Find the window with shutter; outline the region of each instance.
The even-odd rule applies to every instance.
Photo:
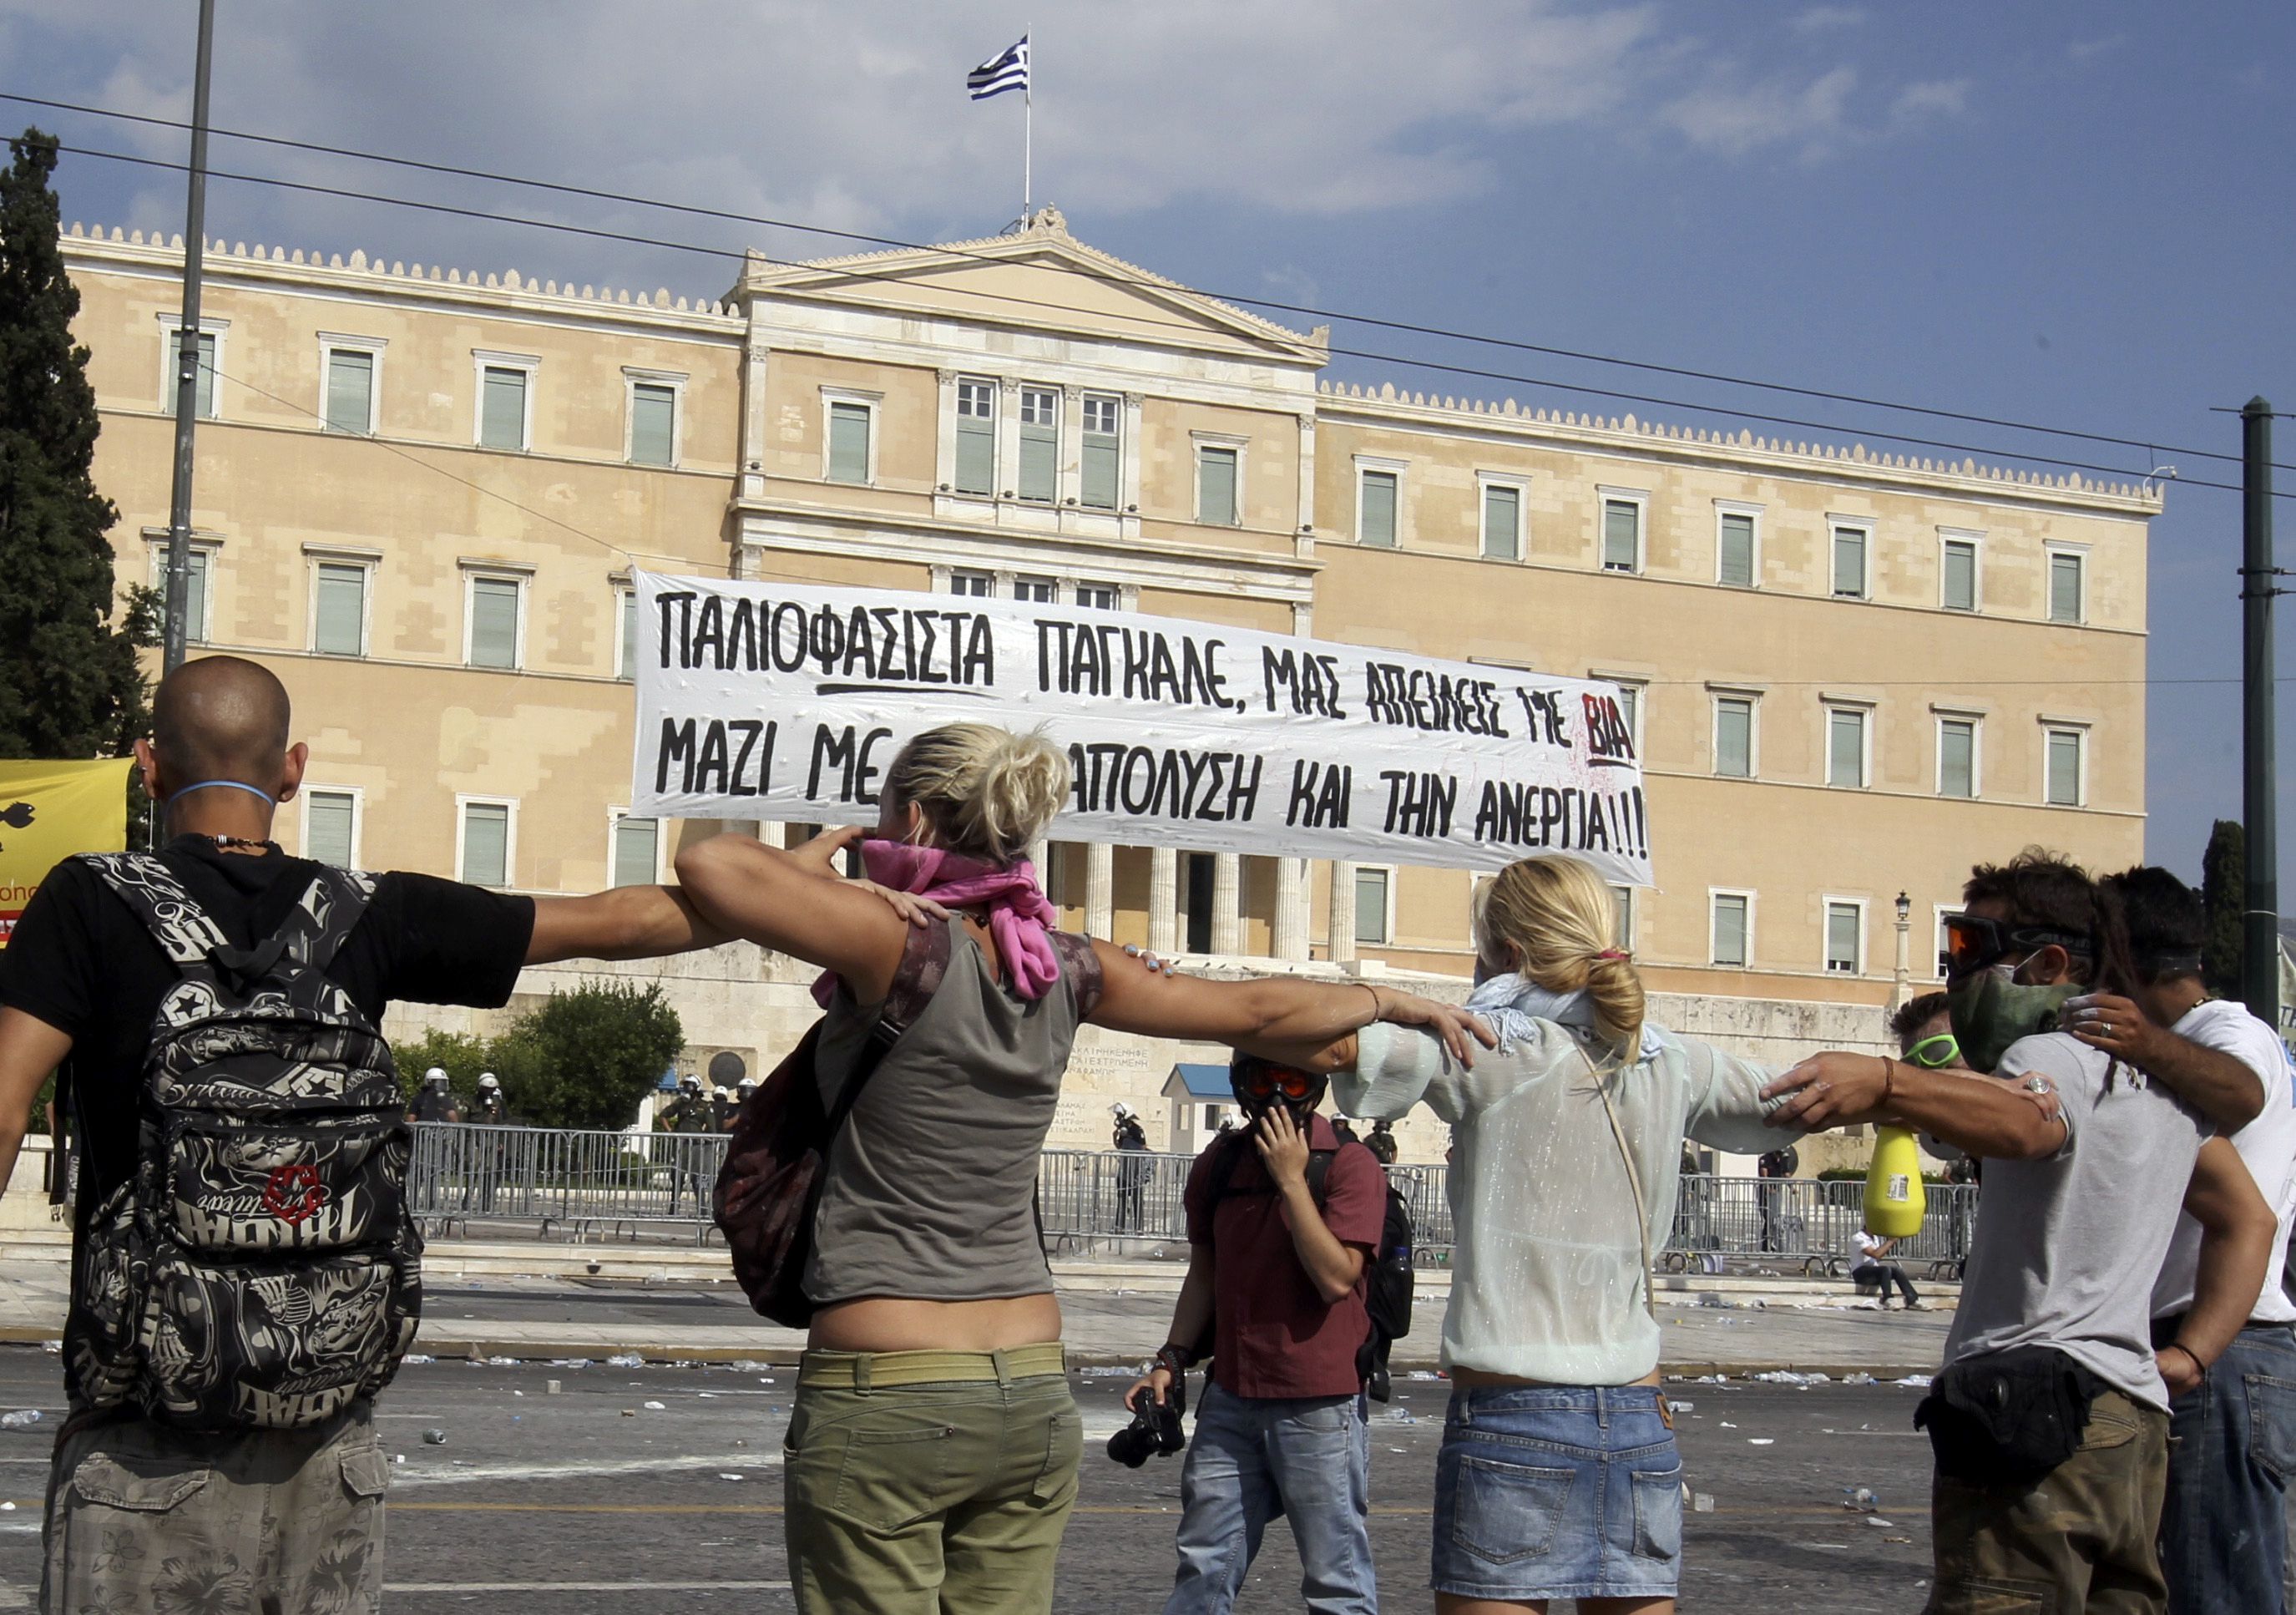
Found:
[[[635,678],[638,654],[638,596],[634,589],[619,590],[619,603],[620,632],[618,677],[627,681]]]
[[[868,483],[872,409],[865,403],[833,401],[829,406],[829,457],[828,480],[842,483],[865,484]]]
[[[1631,573],[1639,570],[1641,507],[1630,500],[1606,500],[1603,506],[1603,565],[1604,570]]]
[[[1385,945],[1390,939],[1388,919],[1390,872],[1382,868],[1358,868],[1354,873],[1356,898],[1355,940],[1360,944]]]
[[[1057,599],[1057,584],[1051,578],[1016,578],[1013,588],[1013,599],[1026,603],[1052,603]]]
[[[1119,594],[1117,586],[1094,584],[1079,584],[1076,591],[1076,605],[1084,608],[1111,611],[1119,608]]]
[[[1726,697],[1716,701],[1716,774],[1727,777],[1751,778],[1754,703],[1751,699]]]
[[[986,496],[995,493],[996,383],[987,380],[960,379],[956,385],[956,430],[955,488],[960,493]]]
[[[499,889],[509,884],[509,840],[511,807],[504,803],[466,802],[463,806],[462,869],[458,877],[466,883]]]
[[[365,627],[367,568],[357,564],[322,562],[317,566],[315,590],[314,651],[324,654],[358,656],[365,654]]]
[[[185,636],[190,642],[203,643],[209,639],[209,586],[213,558],[212,551],[194,545],[188,553],[185,595]],[[163,551],[162,588],[164,600],[165,579]]]
[[[469,580],[470,638],[469,664],[480,668],[516,668],[521,585],[518,580],[481,577]]]
[[[1834,529],[1833,543],[1833,554],[1832,593],[1835,597],[1861,599],[1866,597],[1866,557],[1867,534],[1861,529],[1842,527]]]
[[[1720,516],[1718,581],[1725,586],[1751,587],[1755,582],[1755,518],[1751,514],[1741,512],[1725,512]]]
[[[1867,714],[1864,710],[1835,709],[1828,712],[1829,743],[1827,783],[1835,787],[1861,788],[1866,784],[1866,743]]]
[[[1824,967],[1828,972],[1856,974],[1862,969],[1861,914],[1855,904],[1830,903],[1826,908],[1826,947]]]
[[[194,409],[197,418],[212,419],[217,416],[218,340],[217,333],[201,332],[197,340],[198,352],[194,397]],[[165,403],[169,414],[175,411],[176,398],[173,384],[176,346],[180,340],[179,333],[172,331],[169,334],[170,350],[170,388]]]
[[[1057,496],[1059,392],[1047,389],[1024,388],[1021,390],[1018,494],[1021,499],[1051,503]]]
[[[676,389],[663,383],[633,383],[630,397],[631,419],[630,459],[633,463],[662,466],[672,465]]]
[[[1238,451],[1231,447],[1199,446],[1197,455],[1199,521],[1210,524],[1235,525],[1238,520],[1237,492]]]
[[[982,598],[992,597],[995,580],[990,573],[970,571],[955,571],[950,576],[950,592],[955,595]]]
[[[348,348],[330,348],[327,357],[327,381],[324,424],[327,430],[364,435],[369,432],[372,420],[374,357],[371,352]]]
[[[304,857],[331,865],[348,868],[353,866],[356,798],[350,793],[310,789],[307,793]]]
[[[1113,396],[1086,394],[1082,400],[1084,416],[1081,443],[1081,503],[1087,507],[1112,510],[1118,507],[1120,484],[1120,398]]]
[[[1363,545],[1377,547],[1397,547],[1398,475],[1393,471],[1362,470],[1358,479],[1358,539]]]
[[[1632,888],[1615,885],[1612,889],[1615,902],[1614,917],[1615,934],[1613,947],[1630,951],[1634,946],[1635,915],[1635,893]]]
[[[1749,960],[1748,900],[1743,895],[1717,894],[1712,902],[1713,963],[1718,965],[1743,968]]]
[[[1627,726],[1628,734],[1637,752],[1642,750],[1642,737],[1640,710],[1643,692],[1640,685],[1622,684],[1617,686],[1620,711]]]
[[[1972,719],[1942,719],[1939,725],[1939,792],[1941,796],[1971,799],[1975,795],[1976,723]]]
[[[2083,735],[2077,730],[2054,730],[2047,732],[2046,798],[2048,805],[2081,806],[2081,786]]]
[[[624,815],[616,819],[614,826],[612,886],[654,885],[659,880],[659,820]]]
[[[2084,558],[2077,553],[2055,552],[2049,556],[2049,616],[2051,620],[2064,623],[2079,623],[2082,619]]]
[[[1942,605],[1948,610],[1972,611],[1977,609],[1977,549],[1972,542],[1948,539],[1943,545],[1942,568]]]
[[[1521,492],[1513,487],[1489,485],[1483,489],[1483,554],[1488,558],[1513,560],[1521,559]]]
[[[524,450],[527,447],[526,412],[529,375],[523,369],[488,365],[483,370],[483,393],[480,443],[483,447],[508,450]]]

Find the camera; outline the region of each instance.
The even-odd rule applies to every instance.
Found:
[[[1111,1435],[1106,1445],[1110,1459],[1136,1470],[1152,1455],[1168,1455],[1185,1449],[1187,1440],[1181,1423],[1185,1407],[1185,1378],[1176,1375],[1162,1404],[1156,1403],[1152,1393],[1143,1390],[1131,1423]]]

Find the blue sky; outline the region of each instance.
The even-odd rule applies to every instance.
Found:
[[[214,107],[217,124],[917,240],[989,234],[1018,211],[1018,98],[968,104],[962,74],[1035,22],[1037,200],[1058,201],[1082,238],[1194,285],[1569,348],[2236,454],[2237,422],[2209,412],[2260,392],[2296,410],[2296,333],[2287,294],[2296,246],[2294,8],[2267,4],[1853,4],[1300,0],[1183,0],[1054,7],[902,0],[629,7],[600,0],[347,8],[222,0]],[[700,293],[725,289],[723,261],[222,183],[210,193],[211,235]],[[193,7],[189,0],[0,0],[0,90],[186,117]],[[2152,529],[2151,676],[2237,680],[2238,496],[2182,486]],[[1843,441],[1888,430],[2145,471],[2147,455],[1340,325],[1339,345],[1840,423]],[[2149,701],[2149,856],[2194,877],[2210,819],[2240,812],[2239,686],[2155,684]],[[795,257],[844,250],[825,238],[559,201],[218,141],[213,164]],[[180,230],[181,176],[70,156],[60,176],[67,217]],[[0,127],[36,119],[73,144],[178,157],[182,135],[0,103]],[[1334,372],[1465,392],[1472,382],[1342,358]],[[2237,481],[2237,466],[2162,452],[2188,476]],[[1480,391],[1584,408],[1583,397],[1494,382]],[[2296,908],[2296,824],[2282,836],[2288,905]],[[2281,500],[2284,555],[2296,561],[2296,500]],[[2296,776],[2296,719],[2282,723],[2283,778]],[[2276,457],[2296,463],[2296,420]]]

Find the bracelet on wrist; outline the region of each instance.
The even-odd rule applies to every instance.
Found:
[[[1168,1342],[1158,1349],[1151,1362],[1151,1369],[1162,1367],[1177,1378],[1183,1375],[1195,1360],[1195,1353],[1174,1342]]]

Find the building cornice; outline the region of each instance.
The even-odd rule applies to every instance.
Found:
[[[2101,482],[2073,472],[2062,477],[1964,460],[1956,465],[1917,456],[1872,453],[1861,443],[1848,447],[1758,438],[1747,430],[1735,434],[1642,422],[1632,414],[1611,418],[1524,406],[1512,398],[1498,404],[1347,383],[1323,381],[1316,390],[1321,418],[1449,437],[1533,444],[1562,450],[1788,477],[1834,486],[1863,487],[1893,494],[1941,495],[1980,504],[2033,506],[2087,515],[2146,521],[2161,512],[2163,496],[2136,485]]]

